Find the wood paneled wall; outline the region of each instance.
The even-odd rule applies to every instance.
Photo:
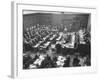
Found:
[[[23,26],[25,30],[27,27],[30,27],[34,25],[39,24],[44,25],[42,24],[48,25],[49,24],[56,25],[63,24],[67,26],[65,27],[67,27],[69,31],[76,31],[80,29],[80,27],[86,27],[86,29],[89,24],[90,26],[90,23],[87,23],[90,21],[89,14],[57,14],[43,13],[34,13],[36,14],[31,14],[23,15]]]

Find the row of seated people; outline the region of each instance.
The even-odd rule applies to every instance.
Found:
[[[39,54],[33,55],[24,55],[23,58],[23,69],[30,69],[45,68],[54,68],[58,67],[56,68],[65,67],[77,67],[82,66],[82,67],[86,66],[90,66],[91,64],[90,57],[87,55],[83,57],[78,53],[77,53],[73,55],[69,55],[63,56],[62,55],[54,56],[52,57],[47,54],[41,54],[37,55]]]
[[[37,24],[35,25],[34,25],[30,28],[33,29],[37,30],[41,28],[42,29],[47,29],[56,31],[57,30],[61,31],[64,30],[64,28],[67,26],[62,24],[55,25],[51,24],[53,25],[49,24],[51,25],[43,25]],[[62,29],[63,30],[61,30],[61,29]]]

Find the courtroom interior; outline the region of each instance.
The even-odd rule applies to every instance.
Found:
[[[68,12],[62,12],[44,11],[38,11],[24,10],[23,13],[23,34],[22,32],[23,38],[23,69],[33,69],[52,68],[58,68],[79,67],[86,67],[91,66],[91,14],[87,13]]]

